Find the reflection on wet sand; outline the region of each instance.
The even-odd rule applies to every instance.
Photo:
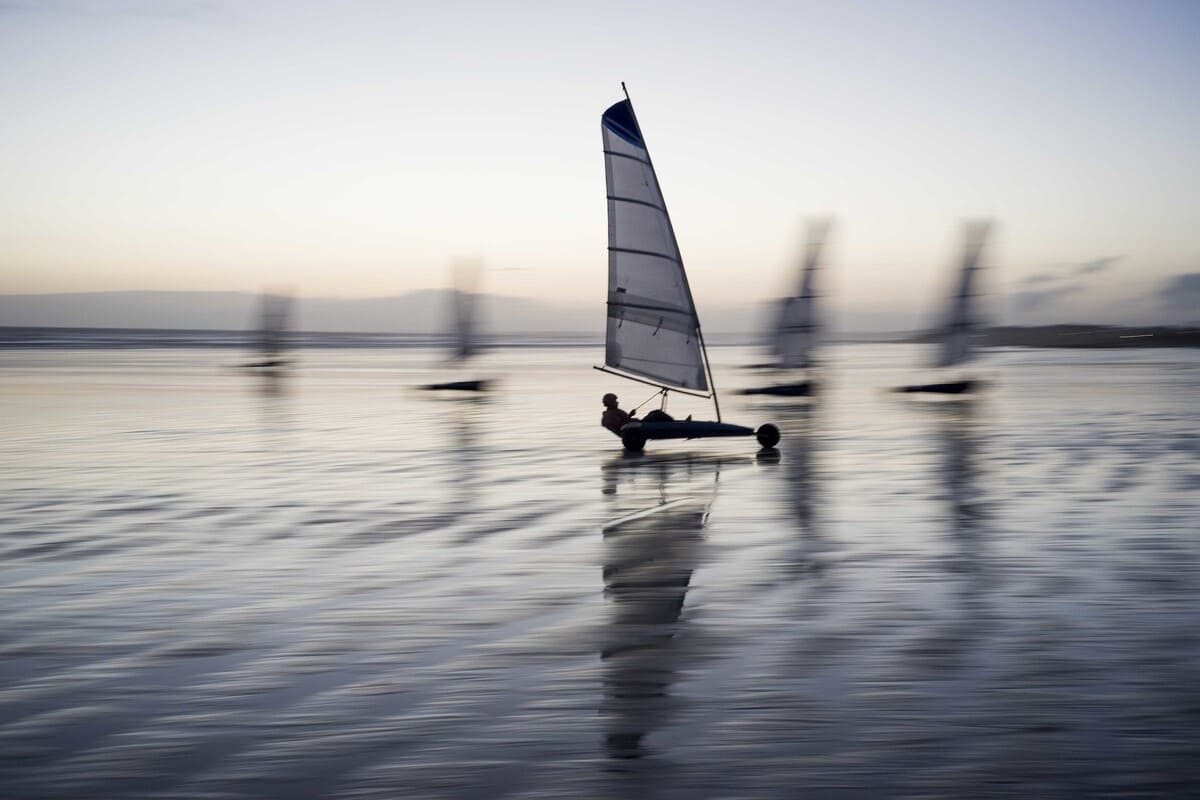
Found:
[[[603,575],[606,597],[611,603],[601,654],[604,667],[604,697],[602,708],[606,755],[616,759],[636,759],[648,754],[644,738],[674,715],[670,689],[684,660],[681,636],[687,619],[682,610],[692,576],[701,562],[703,534],[721,464],[719,459],[655,459],[645,458],[615,461],[604,470],[604,494],[615,495],[614,503],[627,509],[603,527]]]
[[[257,392],[266,397],[276,397],[284,394],[288,391],[290,375],[289,371],[285,370],[268,369],[254,371],[252,374]]]
[[[795,520],[794,550],[787,560],[787,566],[797,572],[820,572],[826,565],[831,544],[821,532],[820,521],[820,495],[817,465],[819,458],[818,435],[822,409],[817,404],[805,403],[779,409],[779,418],[787,433],[786,447],[782,456],[782,475],[787,504]]]
[[[948,717],[968,717],[973,707],[974,688],[980,679],[979,654],[989,633],[990,612],[985,599],[996,570],[989,570],[981,552],[983,539],[980,484],[976,469],[976,433],[982,411],[974,400],[948,404],[933,404],[928,409],[935,415],[933,437],[938,449],[937,472],[937,493],[944,499],[945,511],[940,516],[947,522],[944,535],[945,558],[943,616],[924,633],[922,644],[917,650],[920,668],[948,683],[940,701],[940,713]],[[961,685],[961,691],[950,691],[950,685]]]
[[[457,469],[447,470],[451,480],[450,489],[446,494],[450,512],[466,515],[478,512],[482,507],[481,487],[485,478],[486,456],[479,433],[481,424],[486,426],[487,418],[488,399],[486,395],[471,395],[442,398],[446,405],[446,430],[451,453]]]
[[[259,440],[259,454],[253,464],[256,469],[272,464],[283,464],[293,457],[295,423],[291,401],[289,381],[286,371],[268,370],[255,370],[248,373],[248,386],[255,395]]]
[[[937,415],[937,438],[940,452],[939,475],[949,506],[953,537],[966,567],[978,567],[978,548],[983,518],[983,508],[976,466],[977,437],[982,410],[973,400],[959,403],[935,405],[930,407]]]

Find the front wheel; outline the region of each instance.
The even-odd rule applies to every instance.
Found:
[[[757,440],[763,449],[771,449],[775,447],[780,440],[780,432],[776,426],[768,423],[763,425],[758,428],[755,434]]]
[[[627,451],[636,453],[642,451],[647,440],[644,431],[638,426],[631,426],[621,433],[621,439],[624,447]]]

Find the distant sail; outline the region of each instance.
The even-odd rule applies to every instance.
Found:
[[[605,365],[663,386],[705,392],[709,390],[699,335],[699,322],[678,247],[658,181],[630,102],[626,99],[606,109],[601,120],[607,185],[609,236],[609,281]]]
[[[968,362],[973,356],[971,338],[976,326],[973,300],[976,294],[975,277],[980,268],[979,262],[991,225],[989,221],[967,223],[965,230],[964,255],[956,293],[951,299],[949,311],[940,327],[941,348],[934,366],[945,368]]]
[[[819,265],[821,253],[826,235],[829,229],[829,221],[822,220],[809,223],[807,236],[805,259],[802,272],[799,294],[785,299],[781,304],[772,347],[776,360],[776,366],[783,368],[806,368],[811,366],[818,328],[815,306],[815,274]]]
[[[455,263],[452,269],[452,276],[454,287],[451,292],[453,327],[451,334],[453,338],[453,353],[452,358],[460,360],[466,359],[478,354],[480,350],[477,329],[477,288],[482,268],[480,264],[473,260],[463,260]]]
[[[452,294],[455,320],[454,335],[455,339],[454,356],[459,359],[465,359],[477,354],[479,350],[475,335],[474,322],[474,307],[475,299],[474,295],[460,290],[454,290]]]
[[[284,349],[284,338],[287,327],[290,310],[291,298],[284,295],[264,293],[261,297],[259,341],[260,349],[265,357],[275,357],[281,354]]]

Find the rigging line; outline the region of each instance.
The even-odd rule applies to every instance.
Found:
[[[654,399],[660,395],[665,395],[667,390],[664,388],[653,394],[648,398],[641,403],[631,409],[632,412],[635,412],[647,403]]]

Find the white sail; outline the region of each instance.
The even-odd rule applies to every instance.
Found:
[[[964,364],[972,358],[972,336],[976,324],[973,302],[975,295],[975,277],[980,267],[979,262],[990,228],[990,221],[968,223],[965,230],[964,255],[956,291],[950,300],[950,307],[939,328],[940,338],[940,349],[934,366],[943,368]]]
[[[645,379],[657,385],[701,392],[709,391],[699,333],[699,323],[680,254],[657,178],[629,99],[609,107],[601,118],[607,189],[609,234],[609,281],[605,365]]]
[[[815,275],[829,224],[826,220],[809,223],[808,229],[805,258],[798,295],[786,298],[782,301],[775,330],[772,349],[776,359],[776,366],[783,368],[806,368],[812,366],[812,355],[816,342],[818,323],[815,310]]]

